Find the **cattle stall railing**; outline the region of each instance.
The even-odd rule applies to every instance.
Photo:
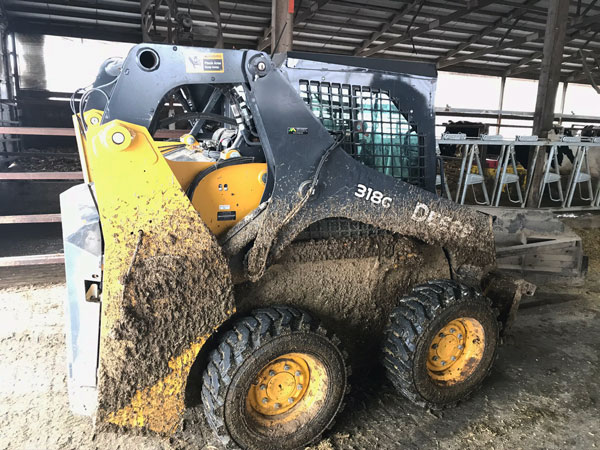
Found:
[[[436,183],[440,188],[442,194],[461,204],[467,203],[497,207],[517,205],[522,208],[526,207],[527,199],[532,188],[531,180],[537,179],[534,175],[537,171],[543,171],[539,188],[541,193],[539,203],[533,207],[558,211],[567,210],[600,210],[600,137],[560,136],[555,139],[540,139],[536,136],[518,136],[514,139],[507,139],[497,135],[481,136],[477,138],[469,138],[464,134],[445,134],[436,140],[439,163],[439,172]],[[540,150],[546,153],[545,163],[540,167],[535,164]],[[483,201],[479,200],[474,189],[477,184],[481,187],[484,197]],[[533,150],[532,168],[528,170],[529,153]],[[472,198],[467,198],[467,189],[470,185],[473,193]],[[454,186],[455,192],[446,193],[450,186]],[[516,199],[511,198],[511,189],[516,194]],[[507,198],[501,203],[503,192]],[[488,188],[491,188],[492,194],[488,196]]]

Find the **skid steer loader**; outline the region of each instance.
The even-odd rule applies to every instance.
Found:
[[[436,71],[429,65],[369,59],[293,53],[271,57],[258,51],[222,50],[140,43],[122,61],[110,59],[101,68],[93,87],[84,92],[73,118],[85,182],[61,194],[67,285],[69,387],[71,407],[75,413],[94,415],[98,429],[143,430],[170,436],[180,428],[186,407],[201,411],[226,448],[295,449],[315,441],[332,423],[344,400],[351,366],[370,367],[381,361],[390,380],[408,400],[430,407],[444,407],[467,397],[482,381],[492,365],[501,334],[512,320],[525,284],[496,275],[492,217],[436,196],[433,99]],[[158,132],[177,136],[170,140],[158,140]]]

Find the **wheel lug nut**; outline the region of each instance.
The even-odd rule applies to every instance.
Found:
[[[451,356],[451,360],[454,361],[456,360],[456,357],[455,356]]]
[[[297,390],[302,390],[303,386],[300,384],[297,385]]]
[[[455,333],[456,330],[453,328],[451,328],[450,331],[450,333]]]
[[[272,370],[269,371],[269,376],[271,376],[271,377],[275,375],[275,372]]]
[[[439,359],[438,356],[433,356],[432,360],[435,361],[437,361]]]
[[[446,362],[445,361],[441,361],[441,365],[444,366],[446,365]]]
[[[274,407],[275,409],[279,409],[281,406],[281,404],[277,403],[275,403]]]
[[[289,399],[288,397],[288,403],[292,404],[294,401],[294,399],[290,397]]]
[[[462,345],[458,345],[457,349],[458,348],[460,350],[461,350],[465,347]]]
[[[268,399],[266,397],[262,399],[262,403],[264,404],[268,403]]]
[[[433,344],[432,347],[432,349],[437,349],[438,347],[438,345],[437,344]]]
[[[299,370],[295,372],[295,376],[297,376],[297,377],[301,376],[301,372]]]
[[[260,390],[265,390],[266,389],[266,385],[262,384],[261,386],[260,384]]]
[[[439,337],[441,338],[445,337],[444,333],[439,333]]]
[[[286,364],[285,366],[284,364],[284,370],[287,371],[290,369],[290,366]]]
[[[463,335],[462,334],[458,334],[458,339],[462,339],[463,337]]]

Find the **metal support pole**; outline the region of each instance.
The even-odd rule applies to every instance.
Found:
[[[563,84],[562,96],[561,101],[560,113],[561,115],[559,120],[559,124],[562,125],[564,112],[565,102],[567,91],[568,86],[568,82],[566,80]]]
[[[272,0],[272,13],[271,52],[272,54],[290,51],[292,50],[293,36],[293,30],[294,22],[293,18],[294,12],[294,0]]]
[[[0,47],[2,69],[0,71],[2,80],[0,90],[0,97],[4,101],[0,108],[0,119],[1,125],[18,125],[19,113],[16,103],[16,99],[19,83],[16,51],[15,34],[9,32],[5,21],[0,24]],[[21,150],[21,138],[15,136],[11,137],[7,134],[1,143],[3,151],[17,151]],[[3,15],[2,20],[6,17]]]
[[[545,33],[543,53],[533,126],[533,134],[545,138],[552,126],[554,117],[554,109],[559,81],[566,33],[569,4],[569,0],[550,0],[549,5]],[[543,174],[541,169],[529,175],[531,186],[530,194],[527,200],[527,206],[534,207],[538,204],[541,196],[540,186]],[[536,167],[544,168],[545,152],[538,152]],[[530,152],[528,168],[533,166],[534,152],[533,148]]]
[[[499,100],[498,111],[497,123],[496,130],[496,134],[500,134],[502,115],[503,104],[505,88],[506,81],[506,77],[502,77],[501,80],[501,84]]]

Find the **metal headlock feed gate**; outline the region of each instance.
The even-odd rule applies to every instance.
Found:
[[[438,150],[440,145],[454,145],[460,156],[456,158],[438,156],[439,161],[446,164],[441,164],[436,184],[440,187],[441,193],[461,204],[465,202],[468,186],[472,187],[475,204],[498,207],[504,190],[510,201],[522,208],[526,208],[526,201],[532,188],[530,180],[535,179],[533,174],[541,170],[543,174],[539,188],[541,195],[536,208],[549,209],[553,211],[570,210],[600,210],[600,180],[594,180],[591,171],[590,152],[600,152],[600,137],[580,137],[562,136],[557,140],[540,139],[536,136],[518,136],[514,139],[505,139],[500,135],[481,136],[481,138],[468,138],[463,134],[444,134],[437,142]],[[460,161],[460,169],[455,195],[448,192],[445,166],[452,159]],[[526,171],[526,176],[519,176],[520,169],[515,155],[517,147],[528,150],[533,148],[535,157],[531,168]],[[486,177],[482,160],[484,160],[489,148],[493,148],[498,157],[492,161],[497,162],[494,172],[492,194],[488,194],[486,181],[491,182],[490,175]],[[560,170],[558,153],[566,147],[571,151],[573,159],[570,169],[565,172]],[[536,166],[535,162],[540,151],[545,151],[547,156],[542,167]],[[551,205],[542,208],[542,196],[547,192]],[[475,193],[476,185],[481,189],[484,201],[480,201]],[[578,191],[579,206],[572,205]],[[510,197],[510,186],[516,194],[516,200]]]
[[[558,140],[542,140],[535,136],[518,136],[515,140],[504,139],[500,136],[483,136],[478,139],[467,138],[464,134],[445,134],[437,141],[437,145],[449,145],[461,155],[457,158],[445,158],[438,155],[438,167],[439,173],[436,183],[442,194],[460,203],[465,203],[468,186],[472,188],[477,208],[495,217],[494,228],[497,263],[501,270],[518,274],[535,284],[555,283],[582,284],[587,270],[587,258],[583,252],[581,238],[558,219],[554,213],[568,210],[599,209],[600,191],[600,180],[592,180],[589,159],[590,151],[600,151],[600,138],[562,137]],[[523,150],[523,156],[527,156],[532,149],[536,158],[540,151],[546,152],[547,156],[542,167],[533,165],[529,171],[520,170],[516,156],[517,149]],[[532,186],[529,180],[534,179],[533,172],[543,170],[540,188],[540,200],[536,208],[524,208]],[[449,163],[448,159],[454,159],[460,166],[454,196],[449,191],[444,168]],[[573,162],[571,170],[561,173],[557,154],[567,146],[573,153]],[[491,160],[497,163],[493,173],[485,173],[481,162],[490,151],[496,154]],[[579,203],[585,202],[585,206],[572,206],[576,191],[584,184],[587,195],[579,191]],[[503,195],[507,196],[509,204],[514,202],[515,208],[499,206]],[[554,204],[549,207],[541,208],[542,198],[547,193],[546,202]],[[479,201],[475,192],[476,187],[481,190],[484,201]],[[493,186],[489,196],[486,184]]]

